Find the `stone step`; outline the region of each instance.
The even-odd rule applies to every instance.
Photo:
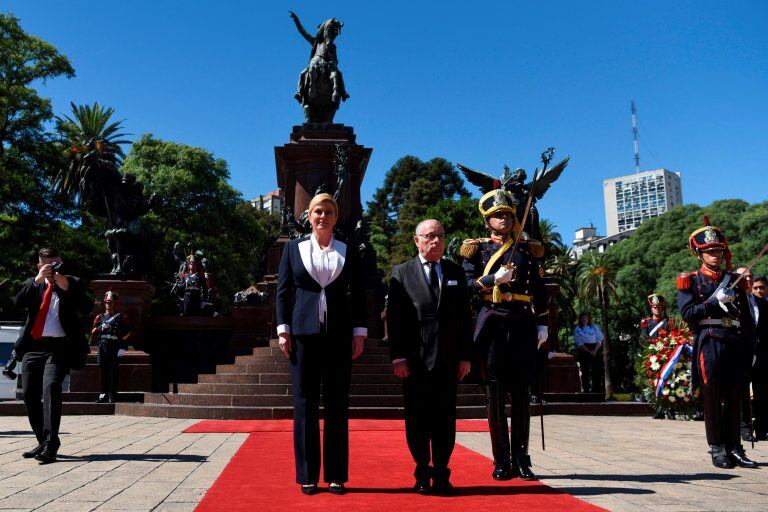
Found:
[[[66,392],[62,393],[62,402],[94,402],[99,397],[100,393],[98,392]],[[118,401],[123,402],[144,402],[144,392],[120,392],[118,395]]]
[[[115,414],[158,417],[213,419],[292,419],[292,407],[264,407],[176,405],[164,404],[140,404],[120,403],[115,405]],[[552,403],[544,404],[544,415],[590,415],[613,416],[650,416],[653,411],[649,404],[634,402],[606,402],[602,403]],[[351,407],[350,418],[380,419],[397,419],[403,417],[403,407]],[[458,406],[457,411],[457,419],[485,419],[485,406]],[[539,415],[541,406],[535,405],[531,407],[531,415]]]
[[[206,406],[236,406],[259,407],[280,407],[293,406],[293,396],[288,394],[242,395],[210,394],[197,394],[147,393],[144,403],[159,404]],[[399,395],[350,395],[350,407],[377,407],[386,408],[403,406],[403,397]],[[458,395],[457,400],[458,406],[484,405],[484,395]]]
[[[256,383],[269,384],[273,383],[288,384],[292,381],[289,374],[277,373],[218,373],[216,374],[201,374],[198,378],[198,383]],[[351,380],[352,384],[396,384],[400,387],[402,379],[390,373],[388,374],[353,374]]]
[[[98,404],[90,402],[64,402],[62,409],[64,415],[110,415],[114,414],[116,404]],[[26,407],[23,401],[13,400],[7,401],[0,401],[0,416],[26,416]]]
[[[244,355],[235,357],[234,365],[254,364],[281,365],[288,365],[288,361],[282,353],[278,354],[262,355]],[[353,364],[355,365],[378,364],[390,364],[389,355],[371,355],[363,354],[356,359]]]
[[[383,355],[389,357],[390,350],[389,346],[370,346],[367,341],[361,357],[365,355]],[[269,346],[265,347],[255,347],[252,351],[252,355],[267,356],[272,355],[284,357],[278,346]]]
[[[216,366],[216,373],[290,373],[290,366],[288,362],[284,360],[270,364],[225,364]],[[352,364],[352,374],[392,374],[392,365],[388,363],[386,364]]]
[[[390,345],[388,341],[384,341],[379,339],[366,339],[365,344],[365,349],[372,347],[381,348],[385,348],[389,349]],[[279,341],[276,337],[270,340],[269,345],[271,347],[279,347]]]
[[[244,395],[267,394],[282,394],[284,389],[287,395],[293,392],[289,380],[285,382],[224,382],[189,384],[178,384],[177,393],[192,394],[225,394]],[[402,385],[398,383],[392,383],[385,381],[380,383],[374,382],[358,382],[352,381],[350,393],[356,395],[389,395],[402,394]],[[479,386],[472,384],[459,384],[458,389],[458,394],[481,394],[482,390]],[[272,391],[279,388],[278,392]]]

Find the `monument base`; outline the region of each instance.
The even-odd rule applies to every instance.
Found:
[[[119,311],[125,314],[129,322],[132,333],[128,343],[138,350],[143,350],[146,324],[150,311],[149,307],[151,298],[155,295],[155,287],[147,281],[139,280],[94,280],[90,283],[95,297],[94,306],[95,314],[101,313],[103,309],[103,296],[109,289],[119,295]]]

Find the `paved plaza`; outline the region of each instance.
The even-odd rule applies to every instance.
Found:
[[[0,417],[0,510],[73,512],[98,510],[165,511],[192,511],[249,434],[181,434],[182,430],[198,420],[106,416],[67,416],[63,418],[60,463],[42,466],[21,457],[21,452],[35,445],[25,417]],[[546,421],[547,449],[542,454],[538,418],[533,418],[531,435],[534,469],[544,483],[612,511],[768,511],[768,443],[760,443],[747,454],[762,463],[760,469],[717,470],[708,461],[702,423],[617,417],[547,416]],[[485,455],[490,455],[489,436],[485,433],[459,433],[458,442]],[[311,499],[297,493],[297,500]]]

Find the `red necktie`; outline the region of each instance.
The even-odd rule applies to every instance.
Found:
[[[44,292],[41,304],[31,331],[31,337],[36,340],[41,338],[52,297],[53,289],[53,283],[49,282]]]

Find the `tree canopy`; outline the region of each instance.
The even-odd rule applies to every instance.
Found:
[[[144,221],[159,237],[152,273],[148,279],[160,288],[161,299],[165,297],[161,284],[170,281],[178,267],[172,253],[173,244],[180,241],[184,247],[190,242],[195,249],[202,249],[212,264],[212,272],[226,305],[235,292],[246,287],[262,274],[263,258],[268,247],[277,238],[279,219],[253,207],[229,183],[229,170],[226,162],[201,148],[160,140],[147,133],[133,144],[122,167],[123,172],[134,174],[144,185],[147,194],[155,193],[163,201],[145,216]]]
[[[387,173],[383,184],[375,191],[373,199],[367,203],[367,215],[371,223],[372,244],[377,253],[379,269],[389,273],[392,266],[402,262],[415,255],[415,248],[411,241],[415,228],[419,221],[427,217],[428,209],[444,200],[470,196],[462,179],[451,163],[442,158],[434,158],[425,162],[414,156],[408,155],[398,160]]]

